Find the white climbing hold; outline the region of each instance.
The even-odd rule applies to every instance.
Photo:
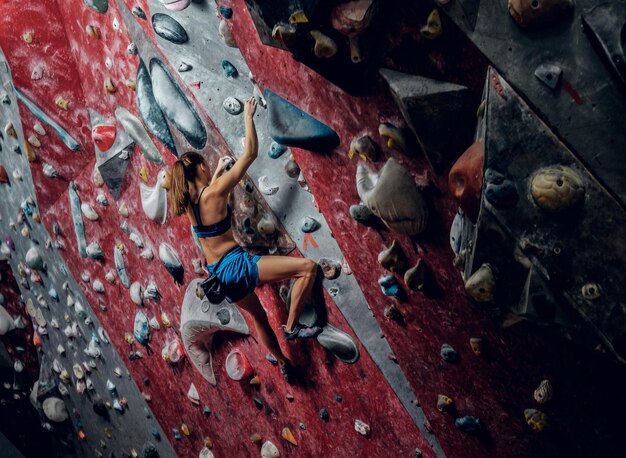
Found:
[[[80,207],[82,212],[85,217],[92,221],[96,221],[100,218],[99,217],[97,213],[89,203],[82,203]]]
[[[8,332],[16,328],[15,327],[14,321],[10,314],[6,310],[3,306],[0,306],[0,335],[4,335]]]
[[[267,195],[272,195],[276,193],[279,189],[279,187],[271,184],[269,181],[269,179],[266,175],[262,175],[264,176],[259,177],[258,182],[260,191],[264,194]]]
[[[38,134],[44,136],[46,135],[46,132],[42,125],[38,122],[36,122],[33,127],[33,130]]]
[[[105,275],[105,280],[110,283],[113,284],[115,280],[115,276],[113,272],[112,271],[108,271]]]
[[[156,183],[154,187],[149,187],[142,183],[139,183],[140,188],[141,204],[145,214],[152,220],[161,224],[165,223],[167,215],[167,192],[162,185],[166,178],[167,171],[164,169],[158,173]]]
[[[56,423],[60,423],[68,419],[69,417],[64,401],[58,398],[54,397],[50,397],[43,401],[43,410],[46,417],[51,421]]]
[[[277,447],[270,441],[266,441],[262,446],[261,451],[261,457],[264,458],[280,458],[280,453]]]
[[[81,277],[82,281],[86,282],[86,283],[90,282],[90,275],[88,271],[84,271],[81,273]]]
[[[136,248],[143,248],[144,245],[141,236],[140,236],[135,232],[131,232],[129,236],[129,237],[133,243],[138,247]]]
[[[97,203],[103,206],[108,206],[108,200],[105,194],[101,191],[102,192],[99,192],[95,200],[96,200]]]
[[[95,280],[92,286],[94,291],[101,294],[104,293],[104,287],[103,283],[99,280]]]
[[[133,303],[140,306],[142,305],[142,289],[141,284],[137,282],[133,282],[130,286],[130,296]]]
[[[193,383],[191,383],[187,394],[188,399],[193,403],[193,404],[198,405],[200,404],[200,400],[198,391]]]
[[[356,419],[354,425],[355,431],[364,436],[369,436],[370,432],[370,428],[369,425],[358,419]]]
[[[144,259],[148,260],[152,260],[154,257],[154,255],[152,250],[150,247],[146,247],[140,254],[140,256]]]
[[[55,167],[50,164],[44,162],[42,165],[42,169],[45,176],[51,178],[55,178],[58,176],[58,172],[55,168]]]

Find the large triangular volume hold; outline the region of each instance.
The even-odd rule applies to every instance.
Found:
[[[451,83],[434,80],[420,76],[407,74],[387,69],[380,69],[380,73],[389,85],[391,92],[407,123],[416,136],[425,154],[436,173],[441,174],[458,155],[459,151],[453,143],[458,136],[459,127],[457,121],[464,110],[466,106],[468,91],[466,87]]]
[[[315,151],[328,151],[338,146],[340,142],[337,133],[332,129],[275,93],[266,89],[264,95],[269,108],[270,120],[270,137],[279,144]]]
[[[128,147],[120,151],[116,154],[108,159],[104,162],[97,165],[100,173],[113,198],[117,200],[121,192],[124,179],[129,162],[130,155],[133,151],[134,143],[131,143]]]

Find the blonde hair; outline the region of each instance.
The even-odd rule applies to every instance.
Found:
[[[170,200],[172,213],[177,217],[185,213],[190,199],[189,186],[189,182],[193,182],[197,176],[197,166],[205,163],[203,156],[195,152],[186,152],[175,162],[172,168],[170,179]]]

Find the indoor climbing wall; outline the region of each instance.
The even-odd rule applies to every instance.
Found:
[[[592,157],[581,128],[619,110],[623,101],[613,80],[596,93],[592,82],[622,70],[593,64],[591,47],[579,52],[564,42],[584,43],[573,23],[581,18],[601,44],[615,38],[599,26],[603,13],[564,1],[545,8],[556,28],[519,33],[517,9],[530,2],[512,1],[512,12],[470,0],[387,2],[153,0],[52,0],[44,3],[7,5],[0,30],[1,68],[0,207],[3,258],[7,258],[22,295],[6,294],[0,330],[26,336],[30,344],[9,344],[11,364],[22,360],[33,382],[39,354],[37,398],[42,423],[64,455],[209,456],[378,456],[383,449],[388,456],[520,456],[577,453],[610,454],[624,433],[612,414],[601,415],[597,405],[626,405],[621,389],[626,373],[612,361],[620,358],[623,325],[618,303],[622,287],[615,273],[587,278],[601,263],[580,270],[587,253],[568,254],[577,244],[607,253],[614,272],[623,258],[623,235],[612,237],[624,215],[617,170]],[[324,327],[317,339],[286,344],[280,331],[290,299],[288,282],[256,289],[284,349],[301,370],[296,385],[284,383],[274,359],[258,341],[251,318],[231,304],[211,305],[196,293],[203,262],[186,218],[173,218],[167,205],[166,171],[185,150],[201,151],[212,167],[225,155],[236,159],[242,151],[244,100],[256,96],[259,157],[233,195],[236,240],[253,253],[307,256],[320,264],[320,281],[301,321]],[[550,181],[568,180],[572,198],[561,220],[541,203]],[[598,130],[599,154],[606,159],[624,135],[612,115]],[[594,70],[584,77],[568,73],[577,57]],[[546,50],[542,60],[526,58],[539,41]],[[608,357],[589,351],[598,343]],[[31,387],[11,388],[22,397]],[[487,26],[507,23],[497,34]],[[603,228],[601,215],[613,215]],[[521,42],[503,52],[510,40]]]

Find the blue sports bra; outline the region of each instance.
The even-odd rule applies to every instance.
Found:
[[[224,234],[230,229],[231,225],[232,209],[228,204],[227,207],[227,214],[224,219],[214,224],[208,225],[203,225],[200,214],[199,204],[202,194],[206,188],[206,187],[201,190],[198,200],[198,204],[191,202],[191,207],[197,223],[200,223],[196,226],[192,226],[197,237],[200,238],[209,238],[218,236]]]

